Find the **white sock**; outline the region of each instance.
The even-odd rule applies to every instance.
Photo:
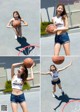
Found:
[[[55,97],[55,93],[52,93],[52,96]]]
[[[17,39],[17,35],[15,35],[15,39]]]

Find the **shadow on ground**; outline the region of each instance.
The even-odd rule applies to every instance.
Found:
[[[62,103],[67,103],[71,100],[80,100],[80,98],[71,98],[66,94],[62,94],[62,95],[58,97],[59,96],[55,95],[55,98],[61,102],[54,108],[55,112],[56,112],[59,107],[60,107]]]
[[[35,48],[35,46],[30,46],[30,44],[27,42],[27,39],[25,37],[19,37],[17,38],[18,43],[21,45],[15,48],[16,50],[21,51],[21,49],[23,49],[24,47],[26,47],[22,52],[24,55],[29,55],[30,53]],[[30,47],[29,46],[30,46]]]

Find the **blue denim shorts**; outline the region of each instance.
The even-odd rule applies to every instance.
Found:
[[[55,38],[55,45],[57,43],[61,44],[65,44],[66,42],[70,42],[70,40],[67,32],[64,33],[60,35],[56,35]]]
[[[10,101],[13,102],[17,103],[21,103],[25,101],[25,97],[23,92],[21,95],[15,95],[11,93]]]

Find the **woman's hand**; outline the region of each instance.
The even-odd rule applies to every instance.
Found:
[[[31,67],[34,68],[32,67],[36,66],[36,64],[35,61]]]

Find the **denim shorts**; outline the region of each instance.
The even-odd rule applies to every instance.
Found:
[[[60,35],[57,35],[56,33],[55,40],[55,45],[57,43],[61,44],[65,44],[66,42],[70,42],[70,40],[67,32],[64,33]]]
[[[55,82],[54,80],[51,81],[52,85],[60,84],[61,83],[60,78],[59,80]]]
[[[15,95],[11,93],[10,101],[13,102],[17,103],[21,103],[25,101],[25,97],[23,92],[21,95]]]

